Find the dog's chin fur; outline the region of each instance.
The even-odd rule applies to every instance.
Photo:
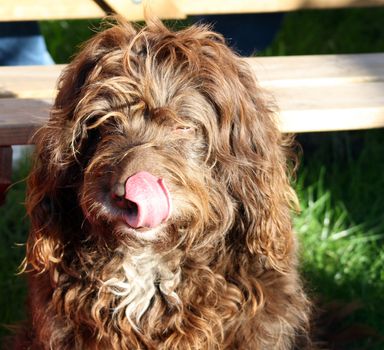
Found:
[[[292,231],[290,213],[298,201],[289,183],[291,139],[279,133],[269,98],[258,86],[247,64],[226,46],[221,36],[204,27],[195,26],[173,33],[157,20],[149,20],[146,27],[138,29],[123,21],[96,35],[66,68],[59,83],[58,92],[49,122],[36,135],[36,161],[28,182],[27,208],[32,228],[28,239],[25,269],[29,276],[29,327],[16,341],[15,349],[82,349],[231,350],[288,349],[309,347],[308,328],[310,306],[297,273],[296,244]],[[130,209],[113,202],[129,177],[143,171],[165,181],[172,205],[170,216],[155,228],[130,227],[126,219]]]
[[[165,225],[160,225],[153,228],[146,228],[142,229],[138,228],[133,228],[128,225],[123,221],[116,225],[116,231],[119,236],[125,236],[133,237],[137,240],[141,240],[149,243],[161,241],[167,233],[165,231]]]

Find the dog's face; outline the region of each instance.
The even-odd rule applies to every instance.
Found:
[[[199,43],[189,43],[180,38],[176,44],[157,33],[157,37],[152,38],[146,34],[137,35],[126,48],[115,47],[102,56],[87,73],[78,97],[70,132],[74,156],[83,168],[80,180],[79,201],[85,217],[92,226],[92,232],[102,235],[112,235],[120,239],[172,244],[190,244],[194,240],[200,240],[202,232],[216,232],[209,239],[220,239],[232,224],[234,204],[228,193],[227,184],[218,180],[216,163],[219,155],[213,151],[218,148],[219,123],[223,122],[218,114],[216,103],[209,96],[209,81],[222,73],[215,58],[219,53],[209,46],[203,46]],[[226,50],[219,37],[206,33],[206,40]],[[194,45],[199,52],[190,52]],[[229,100],[233,96],[222,96]]]
[[[150,53],[135,58],[139,72],[131,72],[123,66],[131,62],[124,62],[120,56],[117,60],[123,74],[110,79],[111,72],[103,72],[88,86],[78,106],[74,130],[83,128],[85,137],[74,147],[79,150],[79,158],[84,168],[84,175],[80,191],[80,203],[87,219],[100,234],[109,234],[146,241],[164,241],[176,243],[185,238],[183,230],[188,228],[190,240],[192,225],[201,232],[214,222],[225,221],[228,216],[216,209],[222,203],[232,204],[227,194],[225,184],[215,181],[211,136],[217,133],[217,116],[213,107],[197,86],[199,78],[197,72],[193,72],[186,62],[170,61],[164,61]],[[220,222],[224,228],[231,223]]]
[[[138,32],[128,24],[115,26],[97,35],[65,70],[59,85],[59,90],[49,124],[38,134],[37,151],[39,159],[30,183],[29,211],[35,228],[43,227],[52,240],[66,241],[95,239],[104,242],[158,246],[162,249],[178,246],[185,251],[207,249],[217,250],[237,247],[268,257],[273,265],[283,259],[291,243],[289,209],[294,197],[287,179],[283,139],[277,129],[273,116],[247,65],[227,47],[220,36],[204,28],[194,27],[175,33],[155,22]],[[42,224],[42,216],[52,219]]]

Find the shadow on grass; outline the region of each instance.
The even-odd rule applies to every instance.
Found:
[[[384,253],[383,249],[384,235],[383,189],[384,185],[384,129],[359,132],[325,133],[299,135],[298,139],[303,147],[304,156],[298,178],[297,187],[302,207],[302,213],[295,220],[295,226],[301,241],[303,272],[313,293],[315,299],[319,299],[320,308],[324,308],[325,313],[320,322],[324,327],[325,333],[323,337],[335,343],[333,349],[384,349],[384,296]]]
[[[336,284],[333,277],[329,275],[324,271],[306,266],[303,275],[307,282],[311,297],[314,303],[313,326],[314,339],[324,345],[326,349],[335,350],[362,350],[366,349],[375,350],[382,350],[384,345],[383,321],[382,316],[384,312],[384,307],[381,299],[383,291],[379,289],[376,285],[362,285],[360,280],[350,280],[340,284]]]

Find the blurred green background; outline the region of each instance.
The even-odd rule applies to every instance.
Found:
[[[303,134],[297,137],[304,150],[295,186],[300,199],[302,210],[301,214],[295,217],[295,228],[301,243],[301,264],[308,291],[326,313],[320,322],[326,333],[326,338],[330,341],[329,346],[335,349],[384,349],[384,149],[384,129],[363,131]],[[261,55],[325,54],[375,52],[384,52],[384,8],[339,10],[303,11],[287,14],[280,31],[275,40]],[[24,246],[17,244],[25,242],[28,229],[28,223],[23,206],[25,185],[23,180],[28,172],[29,160],[25,158],[14,173],[15,184],[9,192],[7,204],[0,208],[0,324],[5,325],[24,319],[25,280],[15,273],[24,253]],[[64,21],[42,22],[41,27],[51,54],[57,63],[67,63],[82,42],[92,36],[99,26],[100,20],[87,21]],[[0,327],[0,336],[7,334],[6,326]]]

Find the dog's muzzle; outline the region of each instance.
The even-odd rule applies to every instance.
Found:
[[[171,198],[163,179],[157,177],[145,171],[141,171],[131,176],[127,179],[123,188],[116,187],[112,190],[111,197],[115,205],[124,211],[124,219],[129,226],[135,228],[145,227],[148,228],[153,228],[158,226],[169,218],[171,211]]]

